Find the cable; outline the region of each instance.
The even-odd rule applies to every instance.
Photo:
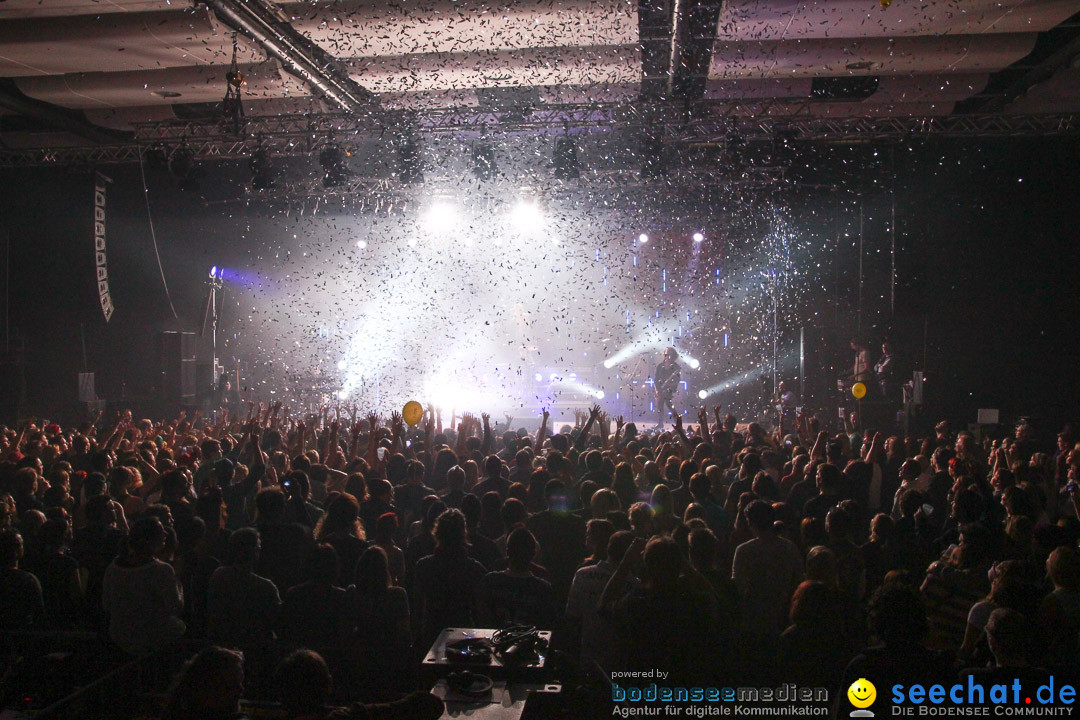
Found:
[[[170,308],[175,319],[179,319],[171,298],[160,257],[150,206],[143,159],[143,152],[138,152],[140,172],[144,197],[154,250],[160,274]]]

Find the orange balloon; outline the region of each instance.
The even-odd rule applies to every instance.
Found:
[[[423,406],[418,402],[414,400],[406,403],[403,408],[402,413],[402,419],[410,426],[416,426],[420,421],[423,415]]]

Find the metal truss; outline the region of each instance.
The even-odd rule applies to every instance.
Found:
[[[248,117],[242,138],[230,133],[227,125],[217,120],[159,122],[137,126],[129,143],[17,149],[0,148],[0,167],[134,164],[146,151],[187,147],[199,159],[246,159],[260,146],[275,156],[304,156],[317,152],[325,143],[377,137],[380,133],[410,126],[421,135],[547,133],[598,129],[661,132],[665,143],[722,143],[737,139],[748,142],[782,138],[812,142],[903,141],[908,139],[1080,135],[1080,114],[1026,115],[986,114],[931,117],[860,117],[826,118],[811,114],[824,105],[807,102],[769,101],[752,104],[730,102],[583,104],[505,107],[492,109],[450,108],[411,112],[383,110],[361,115],[327,114]]]

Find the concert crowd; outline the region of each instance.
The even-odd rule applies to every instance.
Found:
[[[514,417],[452,416],[428,407],[415,425],[342,407],[296,417],[277,405],[206,418],[96,420],[71,428],[39,420],[0,430],[0,631],[89,632],[104,637],[120,662],[190,641],[200,648],[171,684],[160,713],[167,720],[235,718],[242,698],[278,701],[286,718],[436,718],[443,702],[421,688],[420,659],[444,627],[496,628],[517,624],[553,630],[551,651],[572,667],[605,675],[662,668],[678,686],[765,686],[794,683],[840,695],[857,678],[888,678],[889,683],[952,683],[963,677],[1072,678],[1080,664],[1080,440],[1068,426],[1055,437],[1041,437],[1024,421],[1004,437],[982,439],[944,424],[907,438],[852,424],[830,431],[823,420],[800,413],[785,436],[713,408],[648,431],[592,408],[565,425],[515,430]],[[18,661],[5,645],[4,668]]]

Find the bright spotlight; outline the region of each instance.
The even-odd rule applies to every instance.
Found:
[[[217,276],[218,269],[217,266],[213,266],[210,270],[209,273],[209,277],[212,278],[218,277]]]
[[[699,390],[698,395],[699,399],[706,399],[708,395],[707,391],[705,390]]]
[[[535,373],[535,381],[538,382],[542,382],[543,380],[543,375],[540,373]]]
[[[700,367],[700,361],[697,359],[685,353],[683,353],[679,356],[678,360],[686,365],[690,368],[695,370]]]
[[[357,243],[357,247],[360,249],[364,249],[368,246],[367,245],[366,241],[361,239]]]
[[[512,222],[519,233],[530,233],[539,231],[542,227],[544,223],[542,213],[536,202],[531,200],[521,199],[515,206],[512,212]]]
[[[458,225],[458,211],[455,205],[448,200],[442,199],[433,202],[428,208],[424,214],[422,221],[425,230],[432,233],[443,234],[451,231]]]
[[[337,393],[338,398],[340,399],[344,399],[348,397],[348,393],[346,390],[342,390]]]
[[[610,369],[615,366],[615,362],[611,359],[609,359],[604,361],[603,365],[605,369]]]
[[[649,240],[649,236],[645,233],[641,233],[638,237],[638,241],[643,244],[648,242]]]
[[[417,239],[415,238],[411,238],[407,241],[407,245],[410,247],[415,247],[417,244]]]
[[[596,398],[601,400],[605,398],[605,392],[602,390],[598,390],[595,394]]]
[[[337,363],[337,366],[338,370],[344,370],[347,366],[347,362],[343,359]]]
[[[695,232],[692,237],[693,241],[699,243],[704,240],[704,235],[700,232]]]

